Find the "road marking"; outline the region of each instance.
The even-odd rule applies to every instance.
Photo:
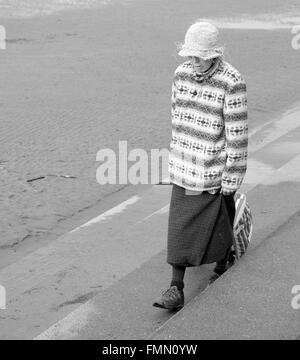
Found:
[[[297,128],[300,127],[300,103],[297,103],[293,108],[285,112],[279,119],[275,121],[269,122],[260,127],[253,130],[249,136],[249,149],[250,153],[255,152],[263,148],[267,145]]]
[[[53,339],[57,337],[63,333],[66,338],[71,339],[82,328],[88,323],[91,314],[95,313],[96,309],[91,300],[90,300],[69,314],[64,318],[36,337],[32,340],[44,340]]]
[[[109,219],[113,216],[117,214],[119,214],[125,211],[128,207],[130,205],[134,204],[142,198],[139,196],[134,196],[110,209],[109,210],[94,218],[80,226],[76,228],[69,232],[71,233],[75,232],[83,228],[91,225],[96,224]]]
[[[286,164],[267,176],[263,179],[262,178],[261,184],[266,185],[274,185],[279,183],[288,181],[291,182],[300,182],[300,155],[299,155],[290,160]]]
[[[146,221],[147,220],[153,216],[156,215],[161,215],[167,213],[169,209],[169,204],[167,204],[167,205],[154,212],[147,216],[143,218],[140,222]]]

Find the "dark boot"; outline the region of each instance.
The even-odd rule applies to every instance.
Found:
[[[183,290],[179,290],[176,286],[171,286],[170,288],[163,292],[160,298],[156,300],[153,304],[153,306],[166,309],[173,310],[180,310],[184,305],[184,295]]]

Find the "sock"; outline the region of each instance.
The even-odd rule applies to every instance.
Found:
[[[178,290],[182,290],[184,287],[184,283],[183,281],[185,273],[186,267],[182,266],[173,266],[172,269],[172,277],[171,286],[177,286]]]

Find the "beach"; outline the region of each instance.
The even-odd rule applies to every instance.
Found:
[[[110,2],[110,0],[46,0],[48,1],[40,0],[0,0],[0,4],[1,16],[7,18],[22,18],[38,16],[43,16],[52,14],[59,11],[90,8],[96,6],[104,6]]]
[[[298,1],[258,1],[240,2],[236,0],[214,1],[209,2],[168,0],[137,1],[111,1],[104,6],[58,10],[39,16],[5,16],[1,13],[0,24],[7,29],[6,50],[0,50],[1,61],[0,138],[0,226],[1,230],[0,249],[2,253],[22,251],[28,241],[41,247],[49,236],[57,236],[67,229],[62,224],[98,204],[104,199],[130,185],[99,185],[96,180],[96,155],[99,150],[107,148],[117,151],[119,141],[128,140],[128,149],[141,148],[146,150],[168,148],[171,131],[170,108],[171,84],[174,70],[182,60],[177,54],[176,44],[182,40],[187,27],[196,17],[218,18],[233,17],[237,18],[242,14],[248,14],[250,18],[259,14],[300,14],[300,6]],[[291,108],[299,101],[300,83],[300,51],[291,47],[291,28],[257,29],[234,29],[225,27],[222,31],[227,51],[227,59],[243,73],[247,82],[249,101],[249,126],[250,132],[265,123],[279,118],[284,111]]]

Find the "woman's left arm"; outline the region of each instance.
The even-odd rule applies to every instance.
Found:
[[[243,78],[241,77],[232,85],[227,90],[225,96],[223,112],[225,127],[225,140],[227,156],[226,164],[222,176],[222,191],[224,195],[236,192],[241,185],[245,175],[247,167],[248,147],[248,124],[247,101],[247,93],[246,84]]]

